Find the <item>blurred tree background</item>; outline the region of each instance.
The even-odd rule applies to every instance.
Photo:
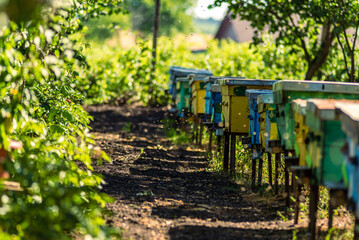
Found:
[[[93,40],[101,42],[112,37],[120,30],[128,30],[136,32],[138,35],[146,38],[153,31],[154,5],[154,1],[150,0],[126,0],[124,3],[124,8],[127,12],[127,14],[114,14],[106,16],[100,16],[94,19],[90,19],[85,25],[88,29],[85,36],[89,40]],[[194,30],[193,17],[188,12],[195,4],[197,0],[161,0],[161,22],[160,35],[173,36],[178,33],[189,33]]]

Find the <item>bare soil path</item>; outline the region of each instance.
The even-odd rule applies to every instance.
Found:
[[[113,216],[109,217],[108,222],[113,226],[124,229],[123,234],[124,239],[292,239],[295,228],[300,239],[305,238],[305,232],[297,229],[305,227],[304,223],[298,226],[293,226],[292,221],[282,221],[276,211],[284,211],[284,201],[275,201],[260,197],[256,194],[252,194],[239,184],[233,183],[213,172],[207,171],[208,164],[203,150],[198,149],[194,146],[176,146],[167,140],[164,134],[164,126],[162,121],[165,117],[166,109],[135,106],[123,106],[119,107],[103,105],[99,106],[90,106],[86,108],[94,118],[92,124],[93,132],[99,145],[113,158],[113,164],[106,163],[97,167],[96,171],[102,174],[107,183],[102,189],[116,200],[108,207],[113,212]]]

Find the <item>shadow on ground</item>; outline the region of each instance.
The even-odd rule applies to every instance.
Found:
[[[269,202],[265,200],[258,200],[258,195],[252,195],[242,186],[232,182],[222,176],[207,170],[208,164],[205,152],[190,145],[184,146],[176,146],[165,138],[163,120],[166,115],[166,109],[130,106],[114,107],[103,105],[86,108],[95,119],[91,124],[98,143],[112,158],[113,164],[106,163],[95,167],[96,171],[104,176],[106,183],[103,187],[103,191],[114,198],[115,202],[107,207],[115,214],[109,221],[112,225],[125,229],[124,239],[291,239],[295,228],[288,222],[282,222],[276,211],[284,211],[284,202],[280,201]]]

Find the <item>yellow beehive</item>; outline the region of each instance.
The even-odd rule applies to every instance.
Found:
[[[191,111],[194,116],[205,114],[205,101],[206,91],[204,82],[205,80],[208,76],[200,75],[189,75],[191,90],[192,94],[191,103],[192,109]]]
[[[297,156],[299,156],[299,164],[300,166],[304,166],[306,165],[307,145],[305,140],[307,136],[309,129],[307,125],[305,124],[306,110],[307,100],[297,99],[293,101],[292,106],[294,113],[295,129],[296,141],[294,145],[294,148]]]
[[[249,120],[247,117],[249,114],[248,99],[245,95],[245,90],[250,89],[272,89],[272,85],[277,81],[270,80],[266,80],[244,79],[238,78],[240,79],[228,79],[220,80],[222,99],[222,111],[224,123],[224,130],[229,132],[241,134],[248,134],[249,130]]]

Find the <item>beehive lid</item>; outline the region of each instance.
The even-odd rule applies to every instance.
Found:
[[[297,99],[292,102],[292,107],[294,111],[302,115],[305,115],[306,113],[307,100],[299,99]]]
[[[245,91],[245,95],[249,98],[252,99],[256,99],[261,95],[272,94],[272,90],[261,90],[253,89],[249,89]]]
[[[206,75],[208,76],[213,74],[208,70],[198,69],[193,69],[185,68],[177,66],[171,66],[169,72],[172,76],[177,77],[184,77],[189,75],[190,74],[195,74]]]
[[[359,94],[359,83],[347,83],[337,82],[321,81],[287,80],[282,80],[273,85],[273,91],[282,91],[311,92],[329,92],[336,93],[355,94]]]
[[[357,103],[350,103],[346,102],[346,103],[341,102],[336,104],[336,108],[340,109],[341,112],[349,117],[352,121],[359,122],[359,102],[358,104],[356,100],[355,102]]]
[[[208,76],[205,81],[205,82],[210,81],[208,82],[212,82],[214,83],[220,81],[218,80],[229,79],[245,79],[245,77],[238,77],[222,76],[223,77],[219,76]]]
[[[359,142],[359,104],[357,103],[345,103],[341,102],[336,104],[337,111],[340,116],[341,124],[342,122],[342,128],[348,137],[350,137],[358,146]]]
[[[336,111],[336,104],[353,103],[359,103],[359,100],[350,100],[342,99],[338,100],[332,99],[309,99],[308,101],[306,110],[311,112],[315,114],[319,119],[324,120],[334,120],[338,118],[338,115]]]
[[[189,80],[189,78],[187,77],[181,77],[177,78],[177,81],[182,82],[188,82]]]
[[[213,84],[211,87],[210,91],[213,92],[221,92],[221,88],[219,84]]]
[[[258,104],[273,104],[273,93],[269,93],[271,94],[265,94],[259,95],[257,100]]]
[[[203,75],[192,74],[188,75],[188,77],[190,80],[191,81],[205,81],[208,76],[204,75]]]
[[[222,79],[218,81],[220,85],[227,85],[232,86],[230,85],[237,86],[271,86],[277,81],[275,80],[265,80],[253,79],[235,78],[225,78],[227,79]]]

